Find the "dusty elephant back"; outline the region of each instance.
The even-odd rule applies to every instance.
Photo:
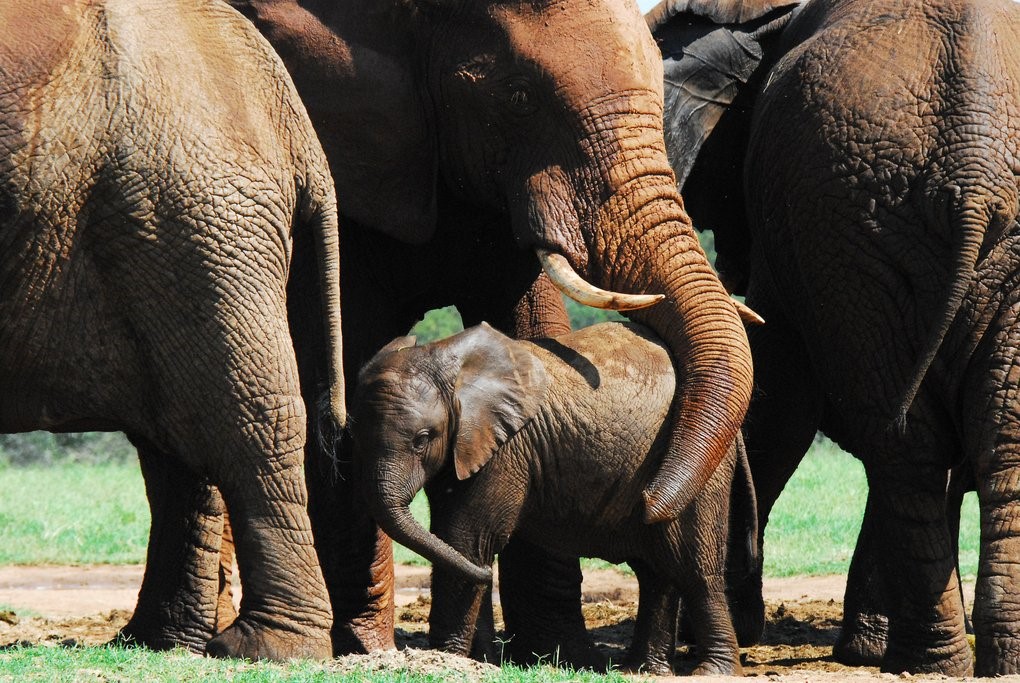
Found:
[[[335,211],[325,158],[284,67],[267,43],[243,17],[221,3],[206,0],[74,2],[18,0],[0,7],[0,29],[9,33],[0,50],[0,307],[0,385],[19,387],[23,394],[0,397],[1,428],[42,428],[68,422],[83,405],[96,416],[124,419],[123,405],[140,406],[145,402],[112,387],[135,386],[173,368],[152,368],[154,351],[136,343],[139,336],[186,337],[205,322],[197,312],[210,291],[265,304],[283,317],[294,218],[325,206]],[[169,323],[173,313],[151,302],[195,302],[183,315],[189,324]],[[110,428],[104,418],[78,427]],[[83,378],[82,368],[102,368]],[[289,346],[288,338],[269,342]],[[129,424],[144,418],[131,414]]]
[[[783,311],[812,343],[812,364],[843,415],[868,415],[872,432],[886,427],[897,415],[913,381],[924,376],[923,355],[939,350],[965,364],[971,331],[959,315],[943,344],[936,334],[941,320],[952,322],[956,310],[946,310],[954,281],[971,282],[981,244],[988,246],[1016,221],[1020,191],[1020,58],[1016,50],[1020,5],[1006,0],[906,2],[887,12],[875,3],[847,0],[808,3],[783,38],[793,46],[767,77],[756,114],[748,156],[748,193],[757,249],[768,255],[760,280],[772,282],[778,291],[799,293],[798,305]],[[817,209],[819,196],[835,211],[825,216]],[[962,299],[963,310],[979,298],[971,292]],[[904,327],[888,325],[889,313],[906,322]],[[951,379],[942,378],[941,390],[952,393]],[[848,330],[840,320],[856,320],[856,330]],[[969,249],[974,257],[969,264],[962,262]],[[880,387],[863,378],[881,378]]]

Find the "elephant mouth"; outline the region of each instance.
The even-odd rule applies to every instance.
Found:
[[[576,272],[562,254],[543,248],[536,248],[535,252],[544,271],[555,286],[564,294],[580,304],[596,308],[620,311],[636,310],[654,305],[666,297],[662,294],[626,294],[602,289],[589,283]]]

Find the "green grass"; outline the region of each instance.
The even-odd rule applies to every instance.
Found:
[[[136,461],[128,464],[81,465],[67,464],[51,467],[5,467],[0,470],[0,564],[23,564],[140,563],[144,561],[149,522],[149,513],[138,465]]]
[[[764,546],[766,576],[781,576],[843,574],[847,571],[859,531],[867,496],[867,484],[863,468],[860,462],[826,439],[815,443],[789,482],[772,511],[766,531]],[[976,498],[972,492],[965,497],[961,521],[961,571],[964,577],[973,579],[976,575],[978,547],[978,516]]]
[[[67,464],[51,467],[0,467],[0,564],[22,564],[143,563],[150,519],[137,462],[91,465]],[[815,443],[773,509],[765,540],[766,576],[839,574],[847,572],[866,500],[866,482],[861,464],[826,440]],[[975,577],[978,548],[976,497],[968,493],[962,516],[961,567],[965,577]],[[398,545],[394,549],[398,563],[427,564],[420,556]],[[411,504],[414,515],[428,525],[428,509],[422,494]],[[585,566],[606,567],[606,563],[592,559]]]
[[[15,647],[0,653],[0,681],[81,682],[188,681],[192,683],[230,681],[235,683],[320,682],[346,681],[372,683],[408,683],[468,680],[465,675],[455,672],[422,673],[396,667],[388,670],[350,669],[337,664],[302,661],[284,664],[258,663],[200,658],[181,651],[156,653],[140,649],[96,647],[71,648],[53,647]],[[506,666],[481,678],[486,683],[557,683],[577,680],[583,683],[623,683],[628,680],[617,674],[601,676],[585,672],[575,672],[544,667],[525,668]]]

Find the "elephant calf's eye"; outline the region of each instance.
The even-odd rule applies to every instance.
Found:
[[[418,432],[413,438],[411,443],[412,447],[415,452],[423,452],[428,445],[431,439],[431,434],[429,430],[425,429]]]
[[[531,88],[530,84],[525,81],[518,79],[513,79],[504,83],[504,97],[509,107],[515,114],[523,116],[533,113],[537,110],[537,98]]]

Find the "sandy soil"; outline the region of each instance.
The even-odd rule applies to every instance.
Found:
[[[130,617],[143,571],[139,566],[83,566],[75,567],[0,567],[0,645],[19,643],[59,645],[98,644],[108,641]],[[833,661],[830,654],[842,614],[843,578],[837,576],[766,580],[765,593],[769,620],[763,644],[744,651],[745,674],[786,682],[842,680],[890,680],[899,677],[878,674],[876,669],[850,669]],[[429,603],[429,574],[426,568],[398,566],[397,597],[398,643],[405,651],[339,659],[330,669],[397,667],[424,671],[451,668],[474,678],[484,674],[489,666],[437,653],[416,652],[415,648],[426,648],[425,634]],[[637,605],[636,580],[612,570],[586,572],[583,586],[585,619],[597,645],[614,660],[620,660],[629,640]],[[679,649],[676,665],[681,672],[692,662],[684,648]]]

